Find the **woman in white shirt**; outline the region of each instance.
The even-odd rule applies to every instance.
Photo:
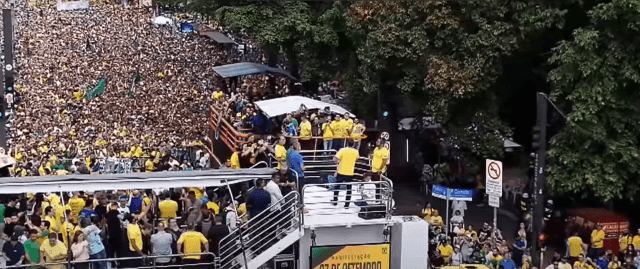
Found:
[[[73,255],[74,265],[74,269],[89,269],[89,265],[88,261],[90,257],[89,254],[89,245],[85,238],[83,231],[77,231],[74,236],[73,241],[71,248]]]

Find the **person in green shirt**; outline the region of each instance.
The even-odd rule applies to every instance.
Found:
[[[38,239],[38,231],[34,229],[33,229],[29,231],[29,239],[23,243],[26,255],[26,261],[30,263],[29,264],[33,265],[37,265],[40,263],[40,259],[39,254],[40,254],[39,247],[37,239]]]
[[[4,216],[5,208],[4,204],[0,204],[0,224],[4,224],[5,223],[4,220]]]

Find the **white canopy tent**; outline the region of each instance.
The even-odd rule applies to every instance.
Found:
[[[272,168],[258,168],[254,169],[226,170],[215,170],[167,172],[97,175],[80,175],[58,176],[35,177],[3,178],[0,182],[0,194],[18,194],[23,193],[89,191],[131,189],[143,189],[178,188],[190,186],[197,187],[220,187],[260,178],[269,179],[276,170]]]
[[[331,111],[340,114],[350,113],[352,116],[353,114],[340,106],[300,96],[289,96],[278,98],[255,102],[255,105],[269,118],[280,116],[298,110],[302,104],[308,109],[324,109],[325,107],[329,107]]]

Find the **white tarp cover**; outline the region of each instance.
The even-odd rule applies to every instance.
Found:
[[[81,10],[88,9],[90,5],[88,1],[58,1],[57,4],[57,11],[64,11]]]
[[[173,24],[173,20],[169,18],[163,16],[159,16],[154,19],[154,24],[165,25],[169,25]]]
[[[275,117],[289,113],[298,110],[303,103],[308,110],[315,109],[323,109],[328,106],[333,113],[343,114],[346,113],[353,114],[345,109],[339,106],[308,98],[300,96],[290,96],[286,97],[278,98],[273,99],[255,102],[255,105],[268,117]]]

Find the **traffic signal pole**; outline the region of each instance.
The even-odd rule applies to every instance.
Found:
[[[543,222],[545,199],[546,176],[544,171],[546,156],[546,136],[547,114],[547,101],[544,93],[537,93],[537,124],[539,131],[539,137],[538,141],[532,141],[538,145],[536,155],[534,175],[534,191],[532,197],[535,204],[533,214],[533,218],[531,254],[534,266],[539,268],[543,268],[541,257],[541,251],[538,238],[542,231],[544,225]]]

